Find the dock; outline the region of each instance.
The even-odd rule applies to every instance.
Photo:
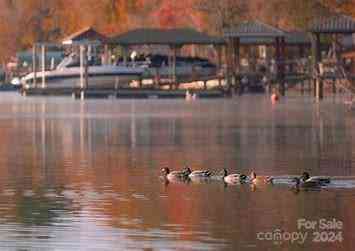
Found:
[[[89,88],[84,90],[79,88],[35,88],[28,89],[22,89],[20,93],[24,96],[71,96],[76,99],[89,98],[101,98],[106,99],[110,98],[117,99],[185,99],[187,90],[173,90],[151,89],[134,88],[120,89],[99,89]],[[222,98],[226,97],[226,92],[222,89],[212,89],[208,90],[196,90],[190,91],[191,94],[195,94],[197,98],[201,99],[216,98]]]

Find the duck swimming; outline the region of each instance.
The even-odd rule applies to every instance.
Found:
[[[295,187],[296,189],[303,188],[320,188],[322,186],[321,182],[314,180],[308,180],[304,181],[301,179],[297,177],[295,179],[294,177],[294,182],[296,182]]]
[[[197,170],[193,171],[188,167],[186,167],[182,172],[186,175],[191,179],[198,178],[208,178],[213,174],[210,171],[206,170]]]
[[[319,176],[313,176],[312,178],[308,172],[303,172],[302,176],[300,177],[301,181],[306,182],[311,181],[320,183],[321,185],[328,184],[331,182],[329,177]]]
[[[228,171],[225,169],[223,169],[222,172],[222,178],[225,183],[230,184],[239,184],[245,182],[245,181],[247,178],[247,176],[243,174],[228,174]]]
[[[179,180],[184,181],[188,179],[188,175],[183,171],[172,171],[172,173],[168,167],[166,167],[162,169],[161,170],[162,177],[163,177],[169,180]]]

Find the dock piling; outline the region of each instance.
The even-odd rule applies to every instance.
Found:
[[[314,45],[313,47],[315,60],[314,58],[314,65],[315,65],[314,69],[316,72],[316,79],[314,80],[315,88],[315,94],[317,101],[319,101],[323,99],[323,81],[320,76],[321,69],[320,68],[320,63],[322,59],[321,54],[321,45],[320,34],[318,33],[316,33],[314,37]]]
[[[84,89],[84,57],[85,49],[83,45],[80,45],[80,88],[83,89]]]
[[[36,44],[33,45],[32,56],[32,65],[34,77],[33,78],[33,84],[36,89],[37,85],[37,48]]]
[[[88,88],[88,63],[87,56],[86,52],[87,52],[86,48],[84,45],[80,45],[80,88],[83,89],[83,90]]]
[[[44,45],[43,44],[41,48],[42,50],[42,56],[41,54],[42,58],[42,87],[43,89],[46,88],[46,79],[45,75],[46,67],[46,46]]]

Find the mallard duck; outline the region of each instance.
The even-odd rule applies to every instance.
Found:
[[[295,179],[294,177],[294,182],[296,182],[295,187],[296,189],[303,188],[320,188],[322,184],[318,181],[314,181],[310,180],[303,181],[303,180],[297,177]]]
[[[245,182],[245,181],[247,178],[247,176],[243,174],[236,174],[238,173],[232,174],[228,174],[228,171],[225,169],[223,169],[222,172],[221,171],[223,181],[228,184],[239,184]]]
[[[162,169],[161,170],[162,177],[163,177],[169,180],[184,180],[188,179],[188,175],[183,171],[172,171],[172,173],[168,167],[166,167]]]
[[[311,181],[320,183],[321,185],[328,184],[331,182],[329,177],[321,176],[313,176],[312,178],[308,172],[303,172],[302,176],[300,177],[301,181],[306,182]]]
[[[210,171],[206,170],[197,170],[193,171],[188,167],[186,167],[182,172],[190,178],[192,179],[195,178],[208,178],[213,174]]]

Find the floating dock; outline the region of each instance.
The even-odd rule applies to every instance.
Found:
[[[52,88],[32,88],[30,89],[25,89],[21,90],[22,96],[71,96],[78,99],[83,98],[100,98],[135,99],[185,99],[187,90],[172,90],[150,89],[135,89],[131,88],[123,89],[87,89],[83,90],[79,88],[75,89],[69,88],[65,89],[65,88],[56,89]],[[221,89],[214,89],[212,90],[189,90],[190,94],[195,94],[197,98],[222,98],[226,96],[225,90]]]

